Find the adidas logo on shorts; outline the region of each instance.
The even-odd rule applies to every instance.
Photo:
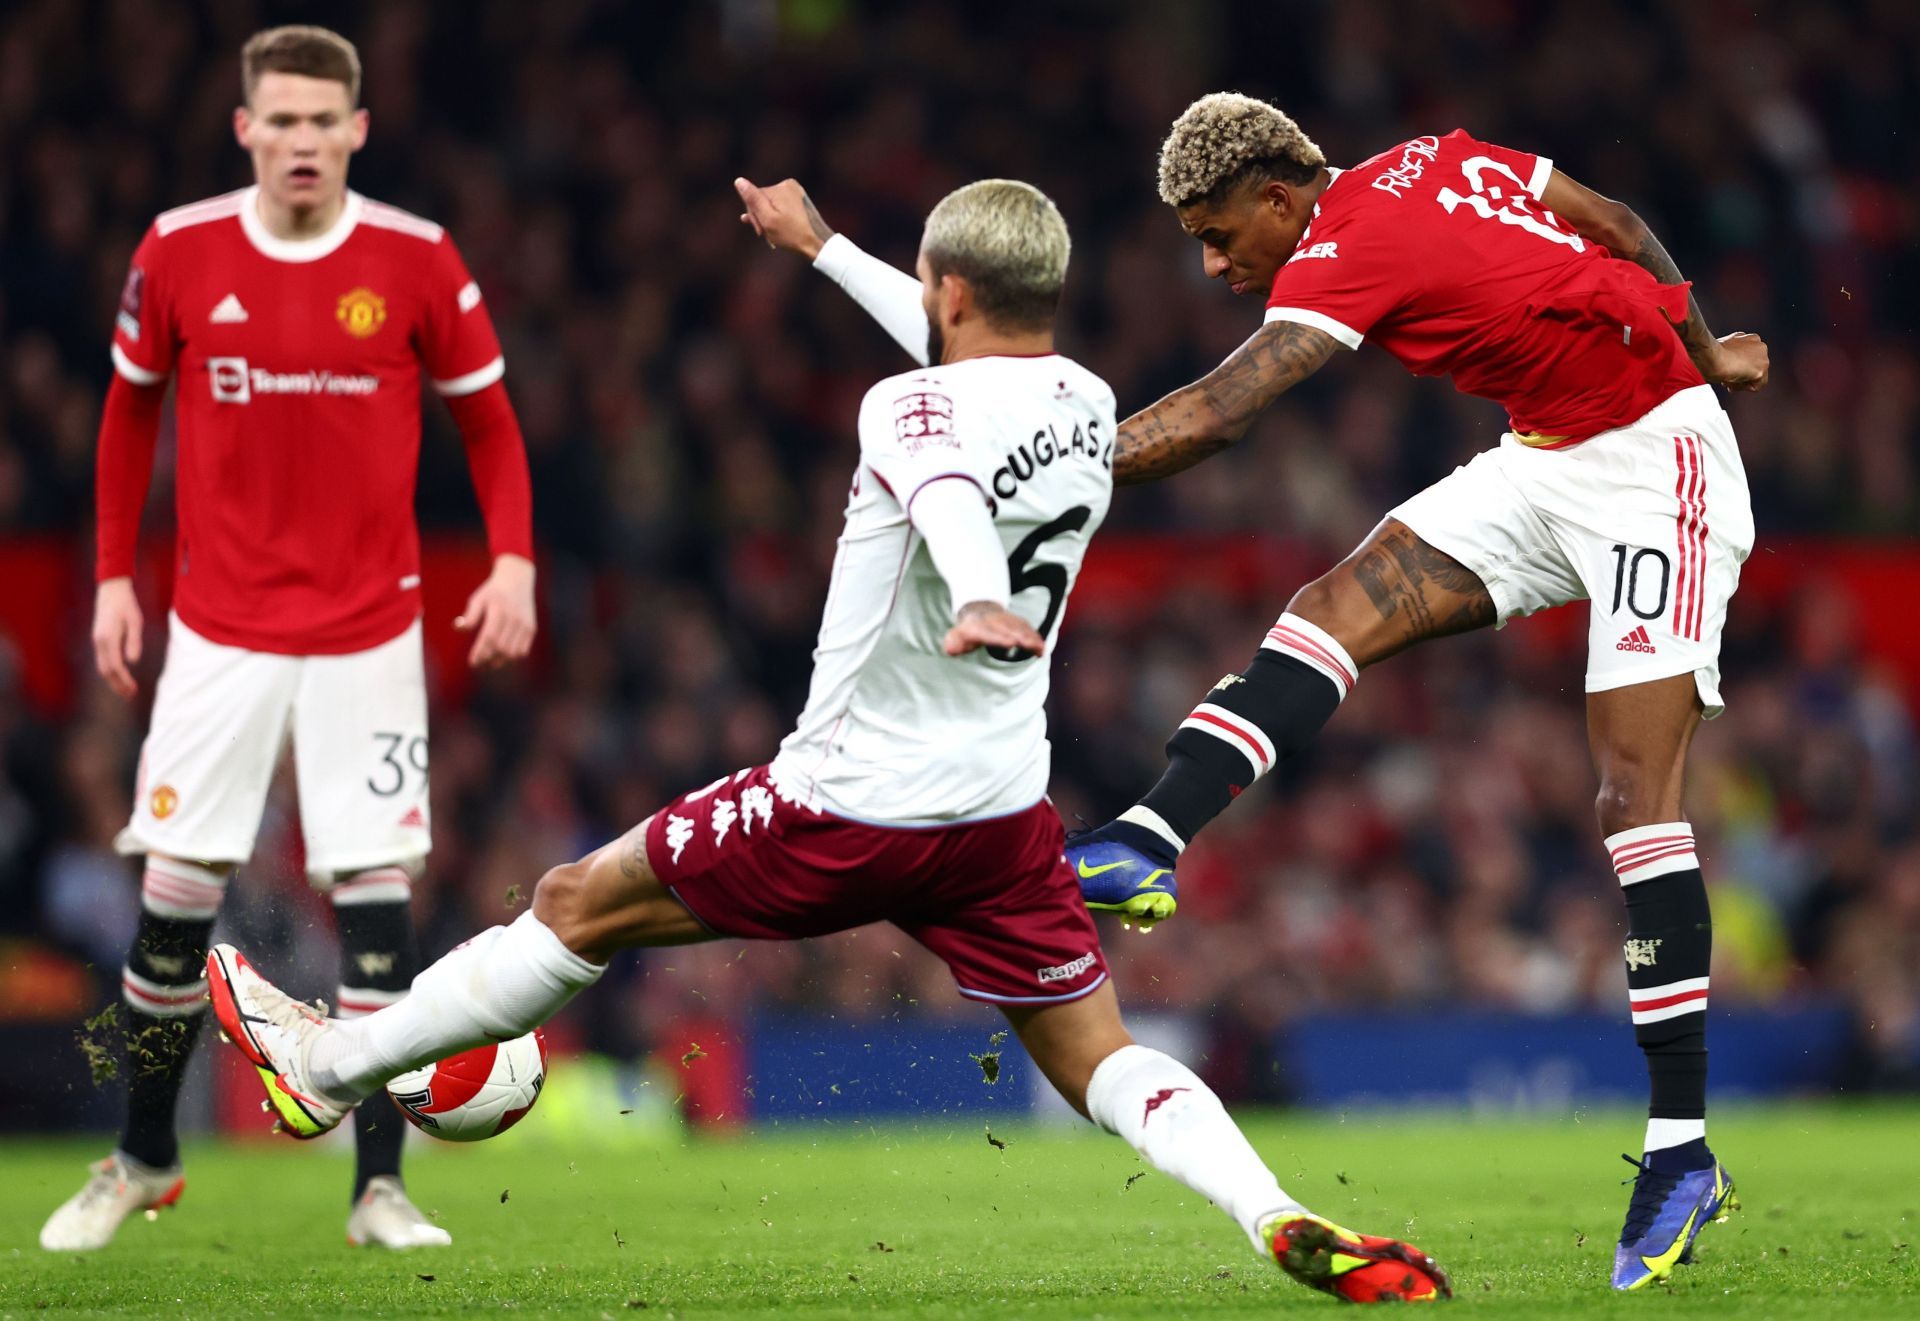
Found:
[[[1657,651],[1645,629],[1642,625],[1636,628],[1617,642],[1616,649],[1621,651],[1653,654]]]

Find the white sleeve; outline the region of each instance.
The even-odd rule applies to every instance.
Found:
[[[926,543],[936,568],[950,591],[954,615],[966,604],[983,600],[1004,607],[1010,599],[1008,564],[984,493],[969,475],[954,473],[926,481],[907,500],[907,516]]]
[[[814,260],[813,266],[841,286],[921,366],[928,365],[928,324],[919,280],[866,253],[842,234],[836,233],[824,244]]]

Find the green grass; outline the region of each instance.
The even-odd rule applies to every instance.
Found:
[[[187,1194],[179,1211],[128,1223],[112,1249],[84,1257],[44,1255],[34,1243],[40,1221],[74,1186],[101,1143],[0,1144],[0,1317],[52,1311],[144,1316],[391,1315],[516,1311],[586,1316],[692,1316],[1161,1317],[1335,1307],[1264,1265],[1223,1215],[1156,1173],[1128,1182],[1141,1165],[1116,1139],[1048,1128],[1012,1128],[997,1151],[979,1128],[878,1130],[819,1125],[715,1142],[668,1135],[621,1151],[566,1149],[540,1134],[538,1112],[521,1131],[490,1145],[420,1151],[409,1168],[412,1192],[457,1238],[453,1249],[397,1256],[344,1248],[345,1160],[288,1143],[189,1148]],[[1261,1115],[1246,1125],[1286,1185],[1310,1205],[1355,1227],[1411,1236],[1451,1268],[1461,1304],[1484,1316],[1873,1317],[1920,1314],[1920,1274],[1910,1242],[1920,1211],[1920,1114],[1912,1108],[1801,1107],[1737,1110],[1715,1121],[1715,1144],[1738,1180],[1746,1209],[1703,1235],[1699,1262],[1650,1295],[1612,1296],[1604,1286],[1630,1171],[1616,1156],[1638,1139],[1633,1118],[1612,1113],[1556,1123]]]

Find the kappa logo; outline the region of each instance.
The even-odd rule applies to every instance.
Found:
[[[1636,652],[1650,654],[1656,654],[1656,649],[1644,626],[1638,626],[1616,643],[1616,649],[1625,652]]]
[[[685,848],[693,836],[695,829],[693,821],[689,818],[677,815],[669,815],[665,833],[665,840],[672,853],[673,862],[678,863]]]
[[[1092,968],[1095,962],[1095,954],[1089,953],[1065,964],[1037,969],[1037,978],[1042,984],[1069,980]]]
[[[209,321],[214,324],[237,324],[247,322],[250,316],[235,294],[230,292],[214,307],[209,317]]]
[[[1629,970],[1655,966],[1657,959],[1657,950],[1662,943],[1661,939],[1631,939],[1626,941],[1623,949],[1626,965]]]
[[[1146,1100],[1142,1121],[1144,1125],[1154,1112],[1170,1101],[1176,1093],[1189,1092],[1193,1089],[1183,1087],[1162,1088]]]
[[[714,832],[714,843],[717,849],[723,842],[728,832],[739,818],[739,808],[733,800],[721,799],[714,804],[709,819]]]
[[[764,786],[752,785],[742,791],[739,800],[741,812],[740,822],[743,832],[750,835],[756,820],[764,826],[771,826],[774,813],[774,794]]]

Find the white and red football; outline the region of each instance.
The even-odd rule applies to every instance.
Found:
[[[393,1100],[416,1127],[441,1140],[467,1142],[488,1139],[511,1128],[532,1108],[545,1081],[548,1049],[542,1032],[538,1030],[502,1043],[481,1046],[393,1078],[386,1087]]]

